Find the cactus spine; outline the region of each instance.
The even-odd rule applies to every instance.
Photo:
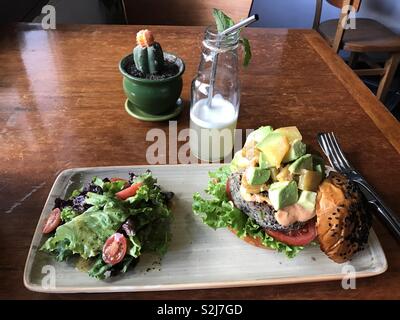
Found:
[[[137,45],[133,51],[134,62],[137,69],[145,74],[152,74],[159,73],[162,69],[164,65],[164,58],[162,49],[159,43],[154,41],[154,38],[150,30],[142,30],[137,33],[136,39]]]

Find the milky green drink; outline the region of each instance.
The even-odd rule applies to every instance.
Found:
[[[199,100],[191,107],[190,114],[190,145],[192,154],[199,159],[205,161],[214,162],[223,159],[231,154],[234,144],[234,129],[235,131],[238,115],[237,109],[232,103],[225,99],[220,95],[215,95],[210,106],[207,105],[207,98]]]

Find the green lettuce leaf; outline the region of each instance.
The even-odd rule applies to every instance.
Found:
[[[79,189],[77,189],[73,191],[69,199],[72,199],[80,195],[82,191],[83,188]]]
[[[100,194],[89,192],[86,194],[85,203],[88,204],[99,207],[103,207],[106,205],[110,198],[108,195],[104,194]]]
[[[103,280],[109,277],[111,273],[111,270],[113,266],[104,262],[101,256],[97,258],[97,259],[89,270],[88,272],[89,276],[99,279]]]
[[[136,258],[140,256],[141,252],[142,245],[141,242],[137,236],[131,236],[128,238],[129,244],[128,254],[133,257]]]
[[[104,182],[102,188],[104,193],[109,194],[114,194],[124,189],[126,182],[127,181],[122,181],[108,182]]]
[[[71,206],[66,206],[68,207],[64,207],[61,212],[61,220],[64,222],[68,222],[80,214],[74,210],[73,210]]]
[[[290,258],[296,256],[298,252],[302,250],[303,246],[291,246],[278,241],[266,234],[262,228],[251,218],[235,207],[231,201],[227,198],[226,191],[226,183],[231,171],[230,166],[223,166],[215,171],[209,173],[210,179],[206,191],[211,197],[204,198],[199,193],[195,193],[193,197],[193,203],[192,208],[195,214],[202,218],[203,222],[214,229],[229,227],[237,231],[237,236],[241,238],[248,236],[260,239],[263,244],[268,247],[284,253]]]
[[[65,249],[72,251],[73,254],[78,254],[85,259],[98,255],[101,251],[106,239],[116,232],[122,224],[130,215],[129,211],[123,210],[122,206],[115,201],[110,200],[102,209],[98,207],[94,206],[90,208],[82,214],[76,217],[70,221],[58,227],[54,236],[48,239],[40,249],[48,252],[52,252],[58,250],[60,244],[64,244]]]
[[[103,179],[96,177],[95,176],[92,180],[93,184],[94,184],[102,188],[103,188],[104,184],[104,183]]]
[[[106,279],[113,275],[113,274],[124,273],[128,270],[129,267],[137,263],[138,259],[128,255],[123,258],[121,262],[115,265],[108,264],[103,261],[101,256],[97,257],[92,266],[88,271],[89,276],[102,280]]]
[[[163,217],[151,224],[149,224],[137,235],[143,244],[143,251],[154,252],[160,255],[164,255],[166,253],[171,237],[170,228],[170,224],[171,220],[167,217]]]

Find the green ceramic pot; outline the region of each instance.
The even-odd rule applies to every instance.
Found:
[[[182,79],[182,75],[185,70],[185,65],[182,59],[174,55],[168,53],[164,53],[165,58],[176,63],[179,68],[179,72],[174,76],[165,79],[155,80],[146,79],[134,77],[127,73],[126,68],[128,62],[132,61],[132,53],[126,56],[119,62],[119,69],[123,76],[123,89],[129,101],[142,111],[152,115],[158,115],[167,113],[176,109],[176,104],[181,94],[183,82]]]

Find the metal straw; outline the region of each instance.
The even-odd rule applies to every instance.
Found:
[[[258,15],[256,14],[254,15],[249,17],[232,26],[221,32],[217,34],[217,39],[216,46],[218,50],[221,42],[223,37],[240,29],[258,20]],[[211,108],[212,102],[216,73],[217,66],[218,62],[218,52],[213,52],[211,75],[210,76],[210,81],[208,93],[207,106]]]

